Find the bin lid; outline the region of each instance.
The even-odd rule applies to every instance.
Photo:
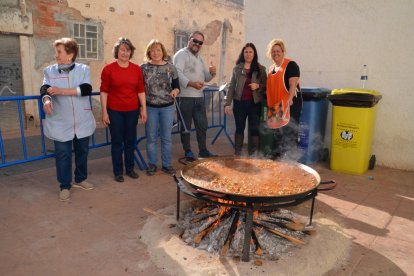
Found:
[[[378,91],[374,90],[363,89],[345,88],[341,88],[343,89],[333,89],[331,93],[332,94],[336,94],[353,93],[364,94],[368,94],[376,96],[381,95]]]
[[[331,94],[326,97],[331,101],[333,105],[341,106],[354,107],[358,107],[367,108],[375,106],[383,96],[377,91],[373,90],[359,89],[354,89],[346,88],[344,89],[334,89]]]
[[[326,98],[329,93],[331,93],[331,90],[326,88],[314,87],[301,87],[301,90],[303,99],[322,99]]]

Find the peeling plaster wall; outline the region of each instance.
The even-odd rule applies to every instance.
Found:
[[[31,21],[32,23],[32,14],[25,3],[25,1],[13,0],[2,0],[0,4],[0,31],[5,32],[20,34],[24,34],[31,35],[33,32]]]
[[[297,61],[301,68],[301,85],[332,88],[360,87],[360,77],[362,64],[367,64],[369,68],[368,88],[377,90],[384,96],[379,104],[372,147],[372,152],[377,156],[377,164],[407,170],[414,170],[414,101],[412,92],[414,85],[414,61],[412,52],[414,21],[414,1],[404,0],[392,1],[360,0],[326,0],[304,1],[261,0],[259,6],[255,0],[245,0],[245,9],[246,35],[247,39],[256,42],[259,53],[264,61],[267,43],[273,38],[279,37],[286,41],[287,55]],[[330,132],[328,128],[326,138],[330,139]]]
[[[49,0],[31,0],[33,13],[33,20],[34,42],[36,54],[35,65],[35,69],[40,69],[54,62],[54,50],[52,45],[55,40],[62,37],[70,37],[70,23],[73,21],[85,21],[85,18],[83,18],[78,10],[69,8],[66,0],[59,1]]]

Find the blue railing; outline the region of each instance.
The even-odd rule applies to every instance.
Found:
[[[1,126],[0,129],[0,168],[21,164],[34,161],[41,160],[55,156],[55,153],[47,153],[45,137],[43,130],[42,118],[44,118],[43,105],[40,96],[10,96],[5,97],[0,97],[0,106],[4,102],[15,102],[17,106],[19,125],[19,131],[20,137],[14,139],[20,140],[20,145],[22,150],[22,154],[21,158],[14,158],[14,160],[7,160],[6,155],[8,150],[5,146]],[[231,145],[234,145],[226,129],[226,116],[223,112],[223,93],[219,91],[217,87],[209,87],[204,90],[204,95],[206,100],[209,100],[209,104],[208,108],[210,117],[208,128],[220,128],[212,141],[213,145],[221,133],[224,132]],[[23,112],[21,107],[23,102],[31,100],[37,101],[37,110],[40,120],[39,118],[40,136],[35,138],[40,139],[41,150],[39,154],[35,154],[31,156],[28,155],[27,137],[26,137]],[[138,147],[140,142],[147,138],[145,135],[137,138],[136,149],[134,158],[140,170],[147,168],[146,162],[141,152]],[[96,143],[96,132],[92,135],[89,147],[91,149],[99,148],[105,146],[110,145],[109,133],[108,128],[105,128],[104,142]],[[99,92],[94,92],[90,97],[90,104],[92,109],[92,97],[99,96]],[[175,135],[181,131],[177,130],[172,132]],[[217,101],[217,106],[214,102]],[[195,129],[191,129],[193,132]]]

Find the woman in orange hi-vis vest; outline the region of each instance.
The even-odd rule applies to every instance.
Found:
[[[266,88],[267,102],[267,126],[274,131],[271,158],[286,157],[293,159],[297,159],[300,157],[297,153],[299,122],[303,101],[299,86],[299,81],[300,73],[299,66],[292,60],[285,57],[286,48],[282,39],[273,39],[268,45],[267,56],[273,60],[274,64],[271,65],[269,69]],[[288,156],[284,156],[288,153]]]

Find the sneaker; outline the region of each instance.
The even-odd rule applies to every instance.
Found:
[[[124,182],[124,177],[121,175],[116,175],[115,177],[115,181],[120,182]]]
[[[204,158],[216,157],[219,155],[213,154],[207,150],[205,151],[203,151],[199,153],[199,157]]]
[[[90,190],[94,189],[94,185],[86,181],[83,181],[79,183],[75,183],[71,186],[78,188],[81,188],[85,190]]]
[[[133,179],[135,179],[139,178],[139,175],[133,170],[131,171],[126,173],[126,175],[127,175]]]
[[[64,189],[60,191],[59,197],[60,201],[66,201],[70,199],[70,190],[68,189]]]
[[[190,158],[194,158],[194,155],[192,151],[190,150],[191,151],[186,151],[185,153],[185,157]]]
[[[150,176],[154,175],[157,170],[157,166],[156,166],[153,164],[149,163],[148,167],[146,171],[146,174]]]
[[[172,175],[176,173],[176,171],[172,166],[164,167],[163,165],[162,170],[162,171],[170,175]]]

